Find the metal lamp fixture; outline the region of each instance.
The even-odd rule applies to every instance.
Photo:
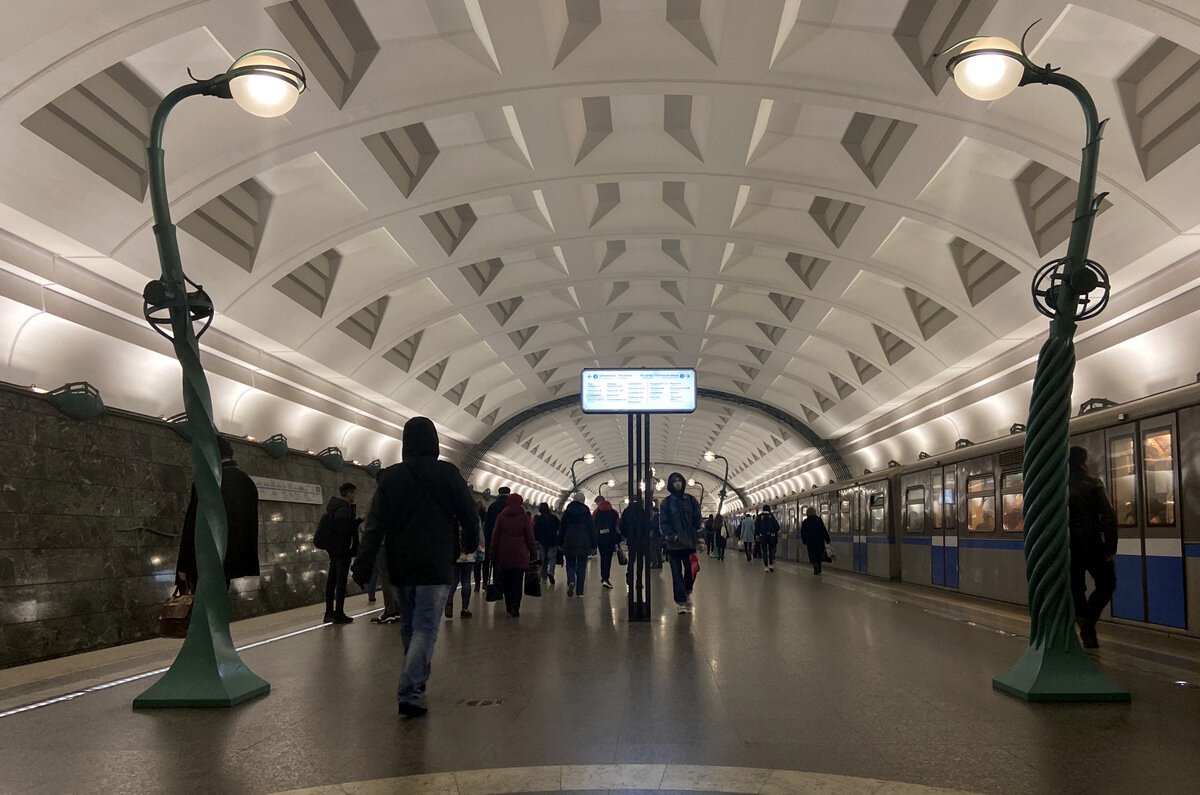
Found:
[[[1097,670],[1080,645],[1074,631],[1074,610],[1070,591],[1068,521],[1068,460],[1070,405],[1075,357],[1073,338],[1077,322],[1097,316],[1107,304],[1111,285],[1106,271],[1087,257],[1096,212],[1105,194],[1095,195],[1099,146],[1105,122],[1099,120],[1094,101],[1081,83],[1050,66],[1038,66],[1029,59],[1024,44],[1028,28],[1020,46],[999,38],[971,38],[948,49],[959,50],[945,65],[964,94],[983,101],[998,100],[1019,86],[1034,84],[1055,85],[1070,91],[1082,109],[1086,126],[1077,196],[1066,255],[1043,265],[1034,276],[1031,290],[1036,310],[1051,319],[1048,336],[1038,356],[1025,439],[1023,501],[1025,553],[1031,623],[1029,644],[1021,658],[1009,670],[992,680],[995,688],[1030,701],[1124,701],[1130,698]]]
[[[265,452],[273,458],[278,459],[284,458],[288,452],[288,439],[282,434],[275,434],[260,443]]]
[[[332,472],[339,472],[343,467],[345,462],[344,457],[339,448],[335,446],[331,446],[324,449],[317,453],[316,457],[325,468]]]
[[[232,98],[245,110],[260,117],[278,117],[292,108],[305,86],[304,71],[293,57],[273,50],[256,50],[236,60],[225,73],[177,87],[161,100],[152,119],[147,152],[150,196],[162,276],[144,287],[144,315],[155,331],[171,341],[182,368],[184,403],[192,449],[193,482],[197,492],[196,551],[198,580],[189,632],[173,664],[157,682],[134,700],[134,707],[207,706],[230,706],[270,691],[270,684],[250,671],[237,654],[230,635],[228,594],[223,575],[223,557],[227,541],[227,522],[220,492],[221,469],[211,395],[199,354],[198,339],[212,322],[215,307],[206,292],[184,274],[166,189],[163,133],[169,112],[183,99],[199,95]]]
[[[85,381],[68,383],[45,394],[45,398],[64,414],[75,419],[85,420],[94,418],[104,414],[106,410],[97,388]]]
[[[376,478],[383,467],[379,459],[374,459],[363,467],[365,472],[372,478]]]
[[[578,484],[575,472],[575,465],[581,462],[590,465],[595,462],[595,454],[588,452],[573,461],[570,468],[570,472],[572,483],[572,493],[578,491]]]
[[[616,483],[615,479],[609,478],[608,480],[601,483],[598,488],[598,494],[601,499],[604,499],[603,490],[605,486],[610,488],[614,487]]]
[[[729,468],[729,462],[727,458],[708,449],[703,455],[704,460],[710,462],[720,458],[724,463],[724,473],[718,501],[717,513],[721,513],[727,493]]]

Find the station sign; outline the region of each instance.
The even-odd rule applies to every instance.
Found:
[[[585,413],[690,413],[696,411],[696,372],[692,368],[647,369],[622,368],[618,369],[584,369],[581,374],[581,407]]]

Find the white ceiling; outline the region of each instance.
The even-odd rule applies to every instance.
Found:
[[[0,340],[0,380],[46,387],[86,378],[110,405],[162,416],[181,410],[177,370],[168,347],[141,319],[141,286],[158,272],[141,148],[156,99],[189,78],[220,73],[239,53],[266,46],[296,54],[309,73],[309,89],[286,119],[258,120],[215,98],[190,99],[174,110],[165,135],[168,187],[187,274],[211,293],[219,315],[203,341],[220,429],[261,438],[282,431],[300,449],[339,445],[350,459],[398,459],[397,427],[417,413],[436,420],[449,456],[459,459],[515,414],[576,393],[582,367],[696,367],[700,386],[778,408],[832,441],[854,472],[997,435],[1024,418],[1035,355],[1046,326],[1028,298],[1033,271],[1064,251],[1084,132],[1080,111],[1066,91],[1034,85],[988,106],[960,96],[930,56],[936,48],[979,32],[1017,38],[1031,21],[1030,54],[1082,80],[1107,118],[1097,189],[1108,192],[1090,252],[1113,275],[1114,299],[1105,315],[1080,327],[1076,403],[1097,394],[1121,401],[1192,381],[1200,217],[1200,18],[1193,2],[990,0],[332,0],[179,2],[46,0],[10,10],[0,41]],[[757,501],[825,481],[834,474],[815,449],[769,414],[709,399],[692,415],[654,419],[652,459],[694,467],[710,496],[722,474],[700,459],[709,446],[730,458],[732,481]],[[589,450],[600,458],[580,479],[625,466],[623,422],[568,407],[540,414],[491,446],[472,480],[480,490],[511,482],[537,500],[569,487],[571,461]]]

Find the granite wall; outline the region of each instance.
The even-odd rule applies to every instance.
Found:
[[[114,412],[86,422],[66,417],[45,400],[21,390],[0,387],[0,597],[0,668],[157,636],[158,609],[172,591],[179,532],[191,489],[190,445],[163,423]],[[260,501],[259,559],[263,576],[234,580],[230,593],[231,617],[237,619],[323,602],[328,557],[311,546],[311,536],[324,506]],[[358,485],[359,514],[363,516],[374,490],[374,481],[363,469],[347,464],[339,473],[330,472],[313,457],[292,453],[277,461],[251,442],[234,441],[235,459],[247,474],[321,485],[326,502],[346,480]]]

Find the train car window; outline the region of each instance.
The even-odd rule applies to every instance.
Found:
[[[824,502],[819,505],[819,515],[828,530],[830,527],[830,523],[831,519],[830,514],[829,503]]]
[[[925,489],[922,485],[908,488],[906,492],[905,527],[906,532],[913,533],[923,533],[925,529]]]
[[[851,534],[851,515],[850,500],[843,498],[840,503],[839,518],[839,532],[843,534]]]
[[[874,534],[881,534],[886,532],[885,494],[875,494],[870,497],[870,532]]]
[[[1160,429],[1143,432],[1143,457],[1146,499],[1146,520],[1148,525],[1175,525],[1175,488],[1171,429]]]
[[[943,523],[942,496],[942,476],[940,471],[931,474],[931,502],[932,526],[934,530],[942,529]]]
[[[982,475],[984,476],[969,477],[967,481],[967,531],[972,532],[992,532],[995,528],[995,479],[993,475]]]
[[[1023,472],[1002,474],[1002,530],[1010,532],[1022,532],[1024,528],[1023,523]]]
[[[953,530],[957,529],[957,519],[958,521],[956,498],[956,474],[953,468],[947,468],[944,472],[944,482],[942,491],[943,507],[943,515],[946,529]]]
[[[1132,437],[1121,437],[1110,440],[1109,447],[1109,469],[1112,479],[1112,492],[1113,506],[1118,518],[1119,525],[1123,527],[1137,526],[1137,510],[1136,477],[1134,455],[1134,441]]]

